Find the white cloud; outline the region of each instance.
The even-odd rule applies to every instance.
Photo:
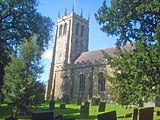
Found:
[[[43,54],[43,57],[46,59],[50,59],[51,61],[52,57],[52,54],[53,50],[52,49],[48,49],[50,50],[46,50]]]

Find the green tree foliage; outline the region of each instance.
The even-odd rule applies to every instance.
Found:
[[[37,36],[34,36],[28,40],[24,40],[26,41],[25,43],[21,45],[18,56],[17,57],[13,56],[10,58],[12,58],[10,63],[5,67],[5,72],[3,89],[2,90],[4,95],[5,101],[8,103],[12,103],[14,106],[12,108],[13,111],[16,116],[18,112],[27,112],[32,104],[33,105],[34,105],[39,103],[43,101],[42,95],[43,97],[44,95],[44,87],[41,83],[36,81],[36,80],[43,71],[42,70],[43,67],[42,66],[40,63],[41,59],[41,53],[36,43]]]
[[[119,48],[116,53],[116,57],[108,56],[108,62],[114,70],[114,75],[112,76],[109,75],[108,78],[111,82],[115,88],[113,93],[117,102],[123,105],[135,104],[143,107],[143,103],[154,99],[158,95],[160,80],[159,82],[160,74],[160,6],[160,1],[158,0],[117,0],[111,0],[111,7],[107,7],[105,1],[104,2],[102,7],[98,11],[95,15],[96,19],[101,26],[101,30],[109,35],[114,35],[119,36],[116,43],[119,46],[124,45],[128,42],[134,42],[134,50],[130,51],[125,51]],[[123,47],[118,47],[121,48]]]
[[[42,51],[44,51],[46,47],[47,49],[48,43],[51,37],[51,33],[53,25],[53,24],[50,18],[42,16],[41,14],[37,12],[36,8],[38,4],[38,0],[0,0],[0,74],[0,86],[2,86],[2,81],[4,72],[4,68],[10,60],[9,54],[16,54],[18,46],[24,42],[24,39],[22,38],[27,38],[27,39],[35,34],[37,34],[38,38],[37,42],[38,48]]]

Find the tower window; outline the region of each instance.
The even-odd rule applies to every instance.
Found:
[[[79,91],[85,91],[85,75],[83,74],[82,73],[79,77]]]
[[[64,24],[64,29],[63,34],[64,36],[67,32],[67,23]]]
[[[102,72],[101,72],[99,73],[98,74],[98,91],[105,91],[105,80],[104,76]]]
[[[62,25],[60,25],[59,30],[59,36],[62,36]]]
[[[82,26],[81,29],[81,35],[80,33],[81,37],[83,37],[84,31],[84,26]]]
[[[80,26],[78,22],[76,25],[76,35],[79,35],[79,26]]]
[[[64,76],[63,87],[64,92],[65,91],[68,91],[69,87],[68,76]]]

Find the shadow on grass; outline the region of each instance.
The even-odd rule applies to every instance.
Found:
[[[64,118],[69,118],[82,119],[89,119],[92,120],[90,119],[94,120],[98,118],[97,117],[96,115],[90,115],[89,117],[85,117],[78,115],[74,115],[76,116],[64,116]]]
[[[7,105],[3,105],[3,107],[0,103],[0,118],[5,118],[9,116],[10,115],[12,115],[12,113],[10,109],[9,109]]]

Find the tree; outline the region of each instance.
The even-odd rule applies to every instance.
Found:
[[[111,7],[107,7],[105,1],[103,2],[103,6],[98,10],[97,14],[95,14],[96,19],[101,26],[101,29],[104,33],[105,31],[107,35],[113,35],[120,36],[118,37],[116,45],[120,45],[125,44],[128,42],[134,42],[132,41],[142,40],[142,37],[146,37],[146,39],[148,42],[152,42],[157,40],[153,37],[155,34],[157,29],[159,28],[160,10],[159,8],[160,4],[159,0],[126,0],[128,1],[122,0],[112,0],[111,3]]]
[[[16,116],[18,112],[24,112],[26,113],[29,109],[31,105],[35,105],[35,103],[40,103],[36,101],[37,99],[37,97],[44,95],[44,90],[41,83],[37,82],[36,80],[43,71],[42,70],[43,67],[42,66],[40,63],[41,59],[41,53],[36,42],[37,38],[35,35],[28,40],[24,40],[26,41],[25,43],[21,45],[18,55],[19,56],[12,56],[11,62],[5,67],[4,84],[2,89],[3,95],[4,93],[5,102],[9,103],[13,103],[14,106],[12,108],[13,111],[15,116]],[[39,101],[42,101],[40,98],[39,99]],[[36,93],[39,92],[39,94]]]
[[[37,40],[37,47],[42,51],[43,51],[47,48],[49,41],[51,37],[51,33],[53,25],[53,24],[50,18],[42,16],[39,12],[38,14],[36,7],[38,6],[38,0],[0,0],[0,74],[0,85],[1,87],[3,83],[4,67],[11,61],[10,54],[17,54],[17,48],[24,42],[24,38],[28,39],[29,38],[35,34],[37,34],[38,39]]]
[[[128,42],[132,43],[134,40],[134,50],[130,51],[125,51],[119,48],[116,53],[116,57],[107,56],[108,62],[114,70],[114,76],[107,75],[115,88],[114,95],[117,102],[123,105],[135,104],[143,107],[143,103],[155,99],[156,96],[159,96],[157,90],[158,92],[160,81],[159,83],[160,73],[160,42],[160,13],[160,8],[159,10],[160,2],[157,0],[127,0],[129,1],[121,0],[112,0],[111,7],[107,7],[105,1],[104,2],[102,7],[98,11],[95,15],[96,19],[101,26],[101,30],[107,33],[107,35],[114,35],[119,36],[116,43],[117,46],[125,45]]]

